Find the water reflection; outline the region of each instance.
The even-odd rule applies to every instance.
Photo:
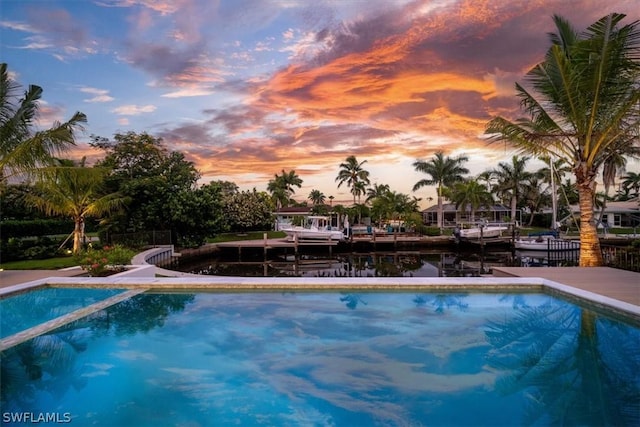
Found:
[[[557,302],[551,302],[533,308],[519,302],[515,316],[490,322],[486,332],[487,339],[493,347],[487,358],[490,365],[502,372],[496,384],[497,389],[506,395],[525,393],[529,396],[523,421],[527,425],[640,425],[640,335],[638,329],[625,327],[620,323],[599,316],[591,310]]]
[[[182,311],[189,302],[193,301],[194,296],[189,294],[141,294],[84,318],[61,327],[47,334],[42,335],[6,350],[0,353],[0,391],[2,407],[5,412],[14,410],[21,411],[32,407],[34,396],[44,390],[54,396],[63,396],[68,389],[80,390],[86,385],[87,377],[79,373],[76,359],[87,349],[91,341],[105,335],[132,335],[138,332],[146,332],[153,328],[160,327],[171,313]]]
[[[508,252],[480,253],[472,253],[424,252],[405,252],[345,253],[331,256],[320,254],[281,255],[267,260],[258,259],[238,261],[237,259],[218,258],[182,265],[178,270],[205,275],[268,277],[296,276],[301,277],[472,277],[488,273],[493,266],[506,265],[512,262],[512,254]]]
[[[522,295],[421,293],[295,293],[183,294],[146,294],[2,353],[2,411],[70,411],[77,425],[210,425],[212,419],[219,425],[523,425],[640,426],[640,330],[547,295],[531,294]]]

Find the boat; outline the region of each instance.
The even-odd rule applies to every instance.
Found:
[[[510,230],[508,226],[500,224],[491,224],[486,222],[484,223],[479,223],[477,226],[468,228],[456,229],[454,232],[454,237],[463,239],[472,240],[476,240],[482,238],[491,238],[500,237],[504,231]]]
[[[340,230],[331,226],[330,221],[330,217],[326,216],[309,216],[305,217],[305,224],[301,226],[290,225],[279,228],[287,235],[287,239],[291,241],[297,240],[326,240],[341,241],[346,239],[346,235]]]
[[[517,239],[514,243],[515,250],[534,251],[565,251],[580,250],[580,242],[576,240],[567,240],[558,237],[557,233],[553,232],[543,233],[531,234],[527,237]]]

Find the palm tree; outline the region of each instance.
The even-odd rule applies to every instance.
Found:
[[[622,188],[629,192],[632,190],[637,198],[640,193],[640,173],[631,172],[627,172],[627,174],[622,177],[622,183],[621,181]]]
[[[530,157],[523,157],[513,156],[511,164],[504,162],[500,162],[497,168],[493,171],[497,181],[495,189],[498,194],[507,198],[510,200],[511,216],[511,221],[517,220],[516,213],[518,203],[524,190],[525,181],[531,178],[532,174],[524,169]]]
[[[456,183],[450,192],[450,196],[456,207],[461,212],[470,211],[470,221],[475,221],[475,213],[483,206],[490,207],[493,203],[493,198],[491,193],[486,190],[485,186],[481,184],[476,180],[472,180],[474,179]]]
[[[82,129],[82,124],[86,122],[86,116],[77,111],[68,122],[62,123],[54,123],[50,129],[38,131],[34,131],[38,114],[39,102],[43,91],[41,87],[31,84],[23,97],[18,99],[20,86],[10,78],[7,63],[0,63],[0,184],[3,184],[6,178],[17,174],[22,174],[31,172],[38,167],[52,164],[56,156],[75,145],[75,132]]]
[[[598,218],[598,223],[602,223],[608,200],[609,200],[609,192],[612,185],[615,185],[615,178],[618,173],[624,172],[627,160],[622,153],[615,153],[608,157],[603,164],[602,172],[602,176],[604,191],[603,201]]]
[[[532,174],[532,176],[524,183],[522,196],[524,204],[528,207],[530,214],[528,225],[530,226],[533,224],[534,214],[540,211],[544,206],[548,206],[550,203],[551,196],[543,187],[544,185],[540,177],[541,174]]]
[[[326,196],[319,190],[315,189],[310,192],[308,198],[313,204],[314,205],[320,205],[325,203]]]
[[[388,184],[380,184],[374,183],[374,185],[366,190],[367,198],[366,196],[365,204],[379,197],[383,196],[391,190]]]
[[[575,174],[580,200],[580,266],[601,266],[603,262],[594,215],[594,198],[596,178],[605,161],[614,153],[628,153],[631,147],[637,147],[640,116],[638,112],[640,98],[638,50],[640,46],[640,20],[624,26],[620,24],[626,15],[613,13],[600,19],[580,34],[562,16],[554,16],[557,33],[551,35],[551,45],[543,61],[526,74],[525,80],[536,93],[517,83],[516,88],[522,107],[530,117],[512,121],[498,116],[487,124],[486,133],[493,135],[490,140],[509,142],[522,151],[538,156],[547,155],[565,160]]]
[[[348,187],[351,187],[351,192],[353,196],[353,203],[356,204],[356,196],[360,196],[364,193],[365,187],[362,187],[369,184],[369,172],[362,167],[367,161],[358,162],[355,156],[348,156],[344,162],[339,165],[340,169],[338,175],[335,180],[338,182],[338,189],[344,183],[346,183]]]
[[[282,175],[275,174],[273,179],[267,184],[267,189],[272,195],[272,199],[275,203],[278,209],[285,206],[288,206],[291,201],[291,196],[295,193],[294,186],[300,188],[303,182],[301,178],[296,174],[294,169],[286,173],[283,168]]]
[[[443,151],[438,151],[430,161],[416,160],[413,164],[416,171],[425,173],[431,177],[428,179],[423,179],[417,182],[413,188],[414,192],[424,186],[436,185],[438,209],[437,216],[437,226],[442,230],[443,222],[443,191],[445,187],[449,187],[456,183],[463,181],[463,175],[470,171],[461,165],[468,161],[468,156],[459,156],[454,158],[447,156],[445,158]]]
[[[61,215],[71,217],[74,222],[73,254],[78,254],[84,235],[84,220],[88,217],[98,217],[104,214],[112,212],[122,207],[126,201],[119,193],[103,194],[102,189],[105,178],[109,171],[105,168],[85,167],[84,160],[77,166],[67,161],[62,162],[62,166],[50,166],[39,170],[40,177],[37,187],[39,191],[28,195],[26,200],[48,215]]]

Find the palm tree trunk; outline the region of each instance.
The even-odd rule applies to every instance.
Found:
[[[515,194],[511,197],[511,221],[514,222],[516,221],[516,216],[517,202],[517,198]]]
[[[437,226],[440,230],[440,233],[442,233],[443,221],[443,202],[442,197],[439,193],[437,199],[438,208],[437,215]]]
[[[83,218],[79,217],[78,218],[74,218],[74,223],[75,223],[74,227],[73,250],[73,254],[78,254],[80,250],[81,245],[82,225],[82,219]]]
[[[585,179],[577,182],[579,196],[580,216],[580,259],[579,266],[586,267],[603,266],[603,260],[599,239],[597,233],[597,228],[595,224],[593,208],[594,204],[593,198],[594,196],[593,181]],[[576,179],[580,179],[579,173]]]

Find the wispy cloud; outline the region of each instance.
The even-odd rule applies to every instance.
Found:
[[[118,115],[133,116],[142,114],[146,113],[150,113],[154,112],[158,107],[151,105],[137,106],[139,105],[124,105],[110,110],[114,113]]]
[[[85,102],[92,103],[98,103],[109,102],[114,100],[114,98],[110,96],[108,90],[89,87],[80,87],[80,91],[87,94],[92,95],[92,97],[84,100]]]

